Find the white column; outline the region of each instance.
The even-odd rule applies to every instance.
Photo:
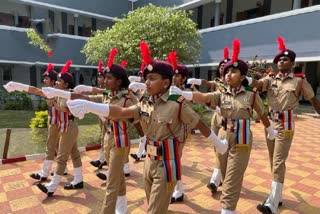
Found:
[[[218,26],[220,23],[220,14],[221,0],[215,0],[215,21],[214,26]]]
[[[74,35],[78,35],[78,19],[79,15],[78,14],[74,14]]]
[[[293,9],[297,9],[301,8],[301,0],[294,0],[293,3]]]

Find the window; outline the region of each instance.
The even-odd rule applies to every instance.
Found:
[[[208,81],[212,80],[212,76],[213,70],[208,70],[208,74],[207,79]]]
[[[14,15],[5,13],[0,13],[0,25],[14,26]]]
[[[10,66],[2,66],[3,74],[3,81],[11,81],[12,79],[12,67]]]
[[[31,23],[29,17],[25,16],[19,16],[18,19],[18,26],[16,27],[30,28]]]

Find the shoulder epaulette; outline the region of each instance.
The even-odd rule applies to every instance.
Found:
[[[168,100],[175,101],[179,103],[181,103],[185,98],[182,96],[177,94],[173,94],[169,96],[168,99]]]
[[[295,77],[299,77],[303,79],[305,78],[305,75],[302,73],[298,73],[294,74]]]

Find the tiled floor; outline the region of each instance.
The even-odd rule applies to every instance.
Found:
[[[95,169],[88,163],[99,155],[97,150],[83,153],[82,157],[84,172],[85,189],[64,191],[62,187],[66,182],[73,180],[71,175],[65,176],[62,181],[61,185],[52,197],[48,198],[34,185],[35,181],[28,176],[42,167],[42,160],[30,161],[0,165],[0,213],[73,213],[99,213],[105,190],[105,184],[95,176]],[[320,119],[299,115],[297,119],[295,136],[287,163],[287,171],[283,195],[283,206],[278,213],[320,213]],[[169,205],[169,213],[219,213],[221,207],[219,201],[221,193],[221,186],[215,195],[211,195],[210,191],[205,187],[211,175],[215,160],[212,145],[204,141],[201,135],[193,135],[184,148],[183,158],[183,181],[185,185],[185,202]],[[268,157],[261,124],[252,125],[254,137],[254,143],[249,165],[244,178],[243,187],[237,209],[238,213],[257,213],[255,206],[267,197],[271,183]],[[147,205],[142,180],[143,161],[135,163],[131,159],[131,176],[127,178],[127,189],[128,213],[145,213]],[[72,165],[70,161],[69,166],[70,171],[72,175]],[[132,151],[136,150],[134,145]]]

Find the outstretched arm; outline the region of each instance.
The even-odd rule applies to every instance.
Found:
[[[77,99],[75,100],[68,100],[67,103],[69,109],[71,113],[75,116],[80,118],[81,119],[83,118],[85,114],[91,112],[91,113],[105,117],[108,117],[114,119],[126,119],[133,118],[134,116],[134,110],[130,108],[125,108],[113,105],[98,103],[93,102],[85,100]]]

